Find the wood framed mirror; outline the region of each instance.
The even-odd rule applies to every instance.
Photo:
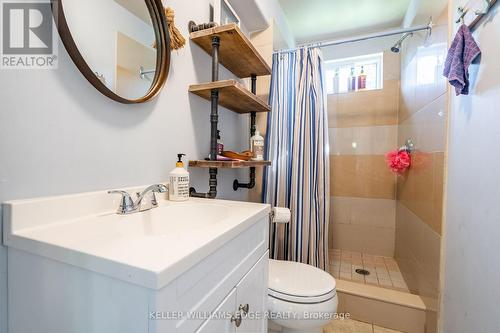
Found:
[[[151,99],[157,95],[165,83],[170,65],[170,39],[163,6],[161,0],[51,0],[53,15],[62,41],[72,60],[87,80],[99,91],[106,96],[118,102],[126,104],[142,103]]]

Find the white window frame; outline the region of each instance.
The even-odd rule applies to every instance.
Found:
[[[341,67],[348,66],[354,67],[356,68],[374,63],[377,63],[377,77],[376,88],[372,89],[368,89],[368,91],[373,90],[379,90],[383,89],[383,85],[384,77],[383,79],[384,67],[384,56],[383,52],[359,56],[325,61],[325,70],[328,71],[334,70]],[[361,91],[365,91],[365,89],[361,90],[352,91],[344,92],[334,92],[328,91],[328,94],[334,94],[351,93]]]

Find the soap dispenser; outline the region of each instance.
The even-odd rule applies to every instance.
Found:
[[[189,199],[189,173],[184,167],[182,160],[182,158],[186,154],[177,154],[178,160],[176,164],[176,168],[171,171],[169,177],[169,200],[174,201],[184,201]]]
[[[262,137],[257,129],[255,133],[250,139],[250,148],[252,155],[252,156],[251,160],[256,161],[263,161],[264,159],[264,138]]]

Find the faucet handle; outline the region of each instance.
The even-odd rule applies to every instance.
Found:
[[[122,215],[125,214],[132,212],[135,208],[134,202],[129,193],[125,191],[119,190],[111,190],[107,192],[110,194],[121,194],[121,202],[119,207],[117,211],[117,213]]]
[[[169,191],[170,189],[168,184],[164,185],[165,184],[158,184],[158,188],[157,191],[154,191],[152,192],[151,203],[153,207],[157,207],[158,205],[158,203],[155,192],[156,193],[167,193],[167,199],[168,197]]]
[[[137,202],[135,203],[136,207],[134,207],[140,211],[145,211],[154,208],[156,208],[158,205],[154,191],[150,191],[145,194],[141,194],[141,192],[136,192],[136,196]]]

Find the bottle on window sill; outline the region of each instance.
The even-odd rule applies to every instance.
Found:
[[[359,76],[358,77],[358,90],[361,90],[366,89],[366,82],[367,76],[364,71],[364,66],[361,66],[361,71]]]
[[[352,66],[350,75],[348,79],[348,90],[349,92],[353,92],[356,91],[356,83],[355,68],[353,67]]]

